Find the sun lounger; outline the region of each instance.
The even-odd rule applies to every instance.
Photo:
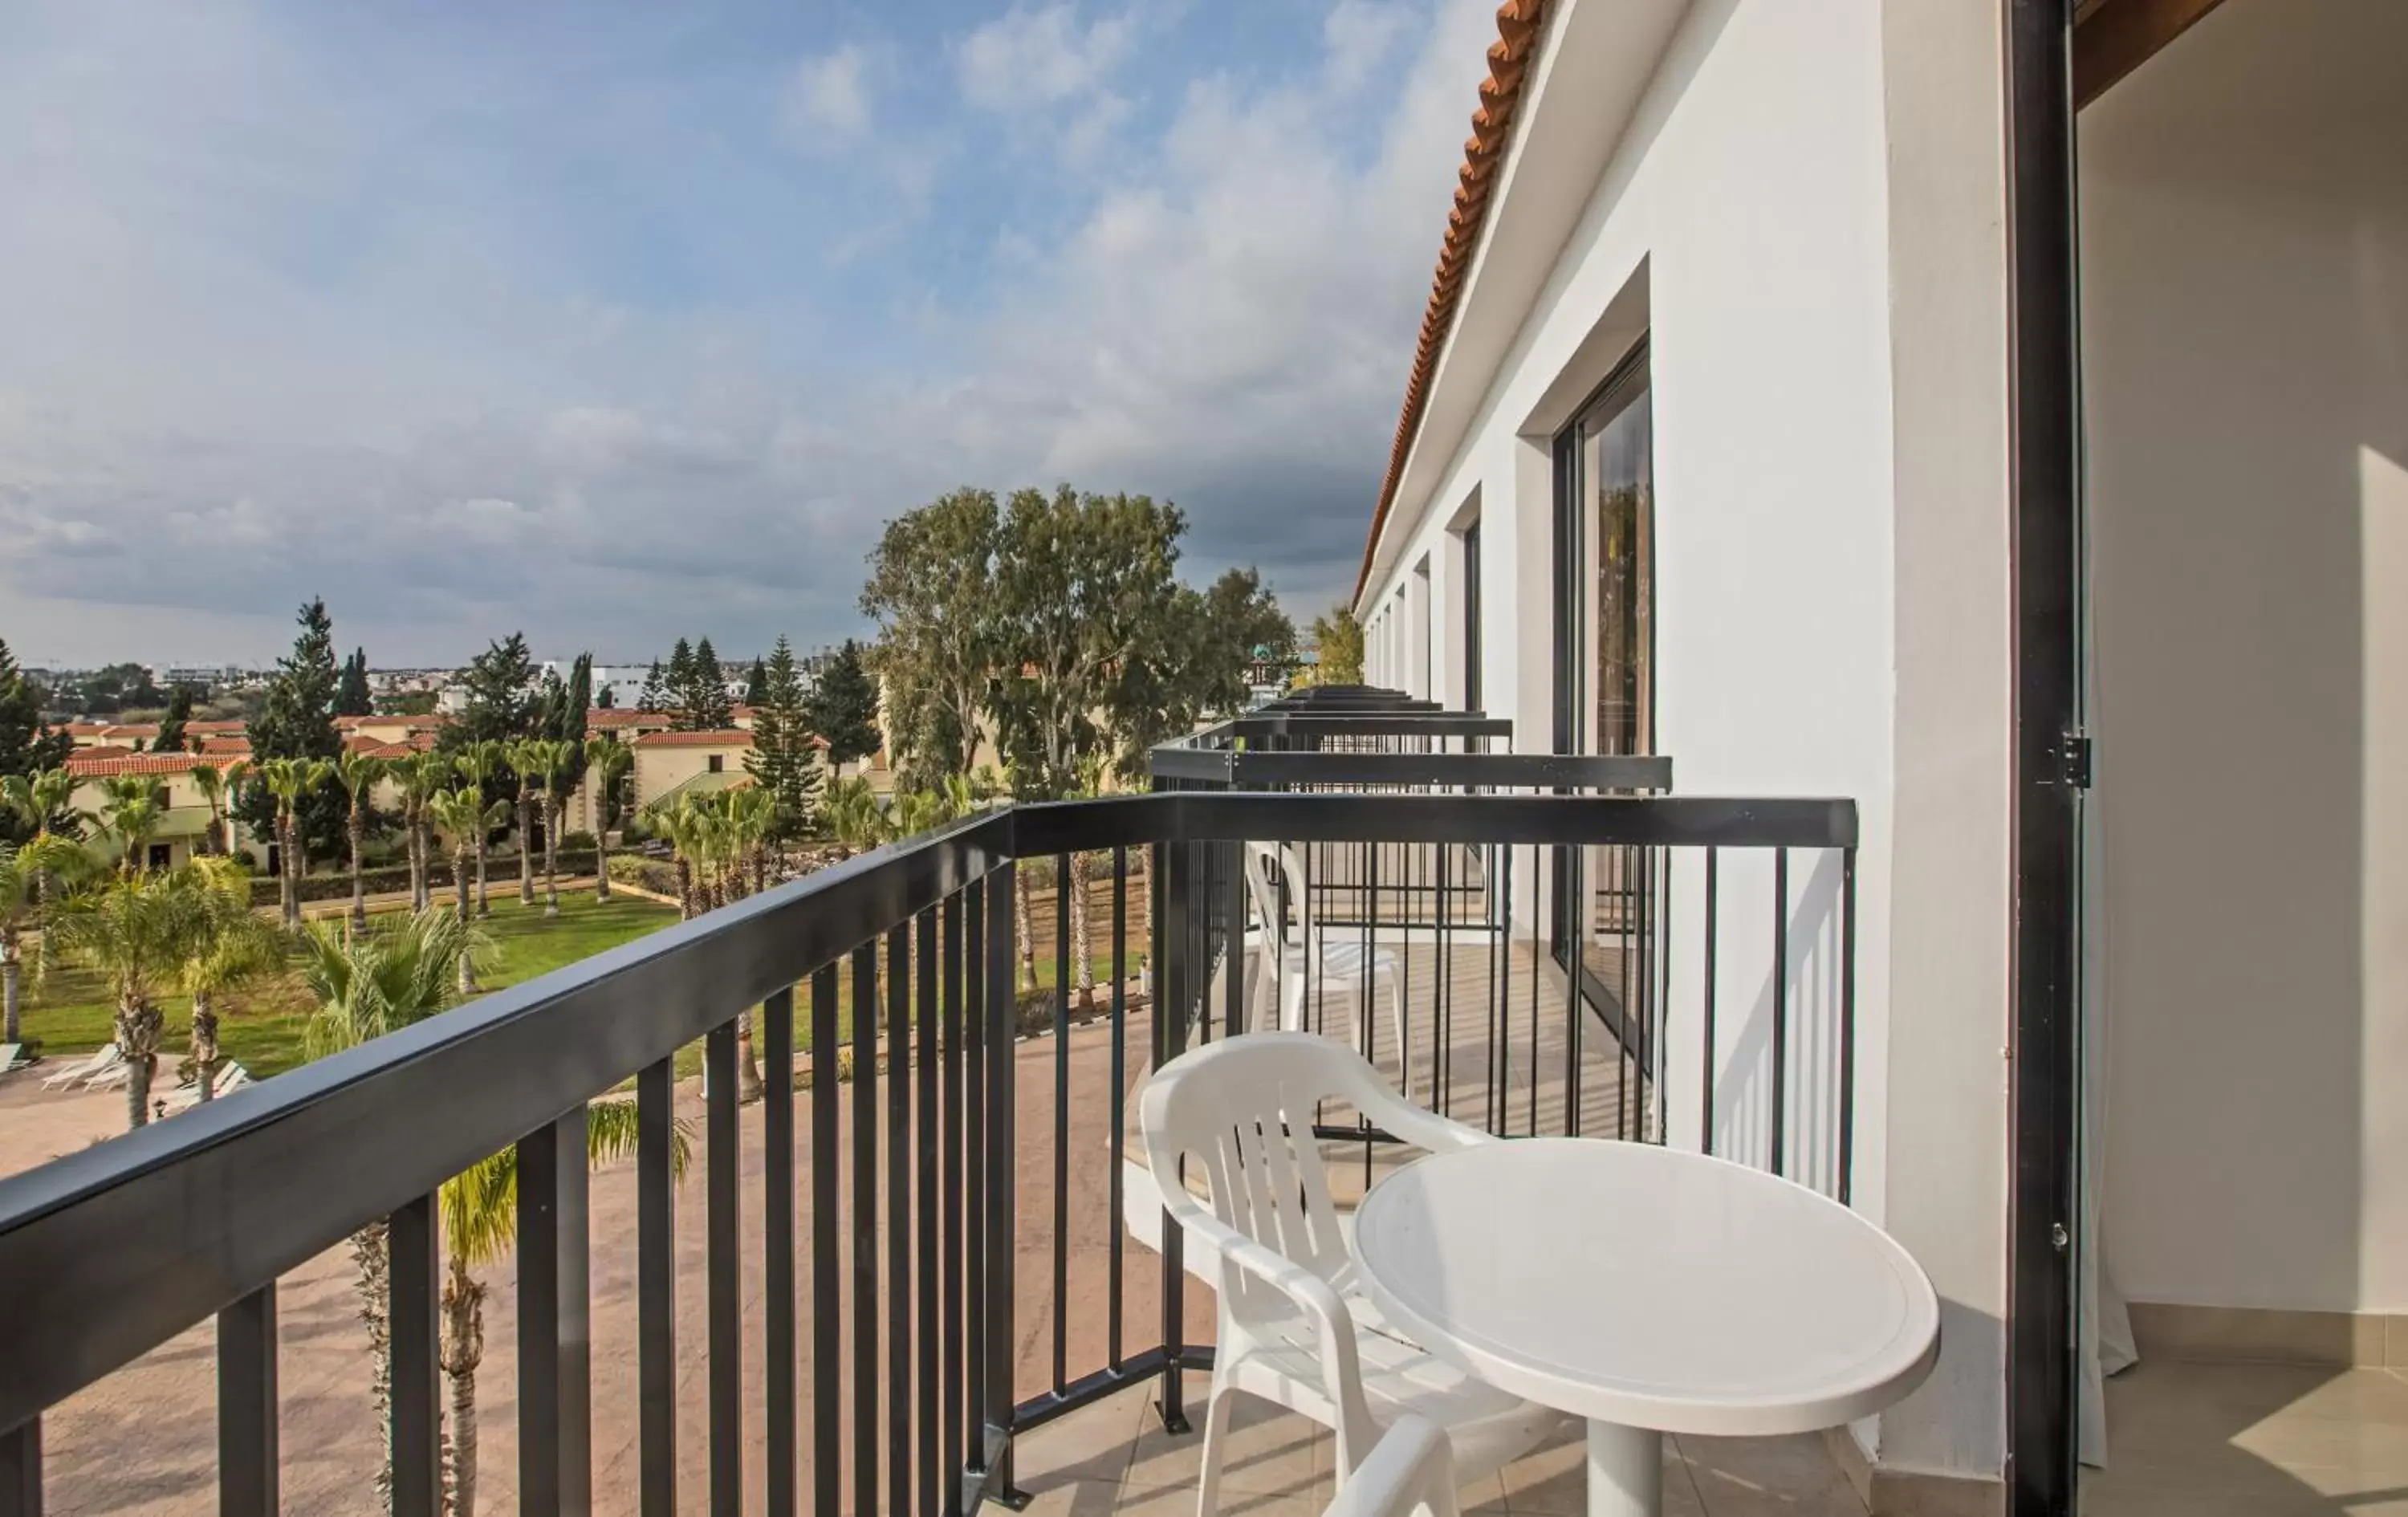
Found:
[[[67,1066],[46,1077],[42,1081],[44,1089],[57,1089],[81,1080],[86,1080],[97,1075],[111,1066],[122,1062],[122,1054],[113,1041],[83,1062]]]
[[[212,1088],[213,1098],[222,1096],[254,1082],[244,1066],[236,1062],[219,1075]],[[196,1082],[181,1088],[165,1102],[170,1114],[186,1110],[199,1103],[199,1086]]]
[[[32,1062],[23,1055],[22,1042],[0,1043],[0,1074],[6,1074],[26,1066]]]
[[[121,1058],[106,1066],[99,1072],[83,1081],[83,1089],[88,1092],[115,1089],[123,1086],[130,1079],[130,1066]]]

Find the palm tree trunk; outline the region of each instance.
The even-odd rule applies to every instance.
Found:
[[[21,987],[22,968],[19,932],[13,924],[0,927],[0,1042],[18,1043],[22,1041],[21,1014]]]
[[[297,928],[300,922],[297,874],[300,866],[294,839],[297,831],[289,815],[280,814],[276,829],[280,854],[280,866],[279,883],[280,914],[281,923],[288,930]]]
[[[490,914],[488,888],[486,842],[480,822],[479,826],[475,850],[475,865],[477,909],[476,914],[479,919],[488,918]]]
[[[443,1319],[442,1367],[451,1383],[451,1510],[460,1517],[472,1517],[475,1508],[480,1445],[476,1399],[476,1373],[480,1365],[483,1346],[482,1305],[486,1288],[470,1274],[465,1256],[453,1252],[441,1301]]]
[[[604,846],[604,834],[597,829],[595,836],[596,842],[595,856],[596,880],[595,894],[597,902],[608,903],[610,899],[610,879],[609,874],[607,852]]]
[[[371,1363],[371,1398],[380,1442],[380,1464],[374,1482],[381,1509],[390,1511],[393,1466],[390,1416],[391,1395],[391,1352],[388,1224],[380,1220],[365,1226],[351,1236],[350,1244],[357,1273],[354,1285],[360,1302],[359,1318],[367,1332]]]
[[[535,903],[532,849],[536,809],[534,796],[523,792],[519,802],[519,891],[522,906],[532,908]]]
[[[366,819],[364,806],[355,801],[351,809],[348,825],[351,891],[351,921],[353,931],[365,931],[368,923],[365,901],[363,858]]]
[[[560,913],[557,881],[557,844],[564,809],[560,800],[555,797],[548,802],[549,818],[545,833],[546,917],[557,917]]]
[[[680,855],[675,864],[679,888],[681,920],[690,920],[697,914],[697,899],[694,871],[688,860]]]
[[[407,860],[410,877],[410,892],[412,911],[423,911],[427,907],[426,889],[426,866],[417,805],[405,801],[404,819]]]
[[[202,989],[194,991],[191,1029],[191,1054],[194,1066],[197,1101],[204,1103],[212,1101],[214,1094],[214,1066],[218,1056],[219,1019],[212,1007],[210,992]]]
[[[738,1088],[739,1104],[747,1104],[762,1098],[764,1086],[754,1051],[752,1013],[749,1008],[739,1013],[737,1020]]]
[[[465,924],[470,920],[471,907],[467,847],[455,845],[454,863],[457,911],[460,922]],[[465,948],[458,960],[456,986],[459,994],[465,996],[476,994],[478,989],[474,975],[473,953]]]
[[[1017,863],[1013,866],[1016,897],[1015,926],[1017,951],[1020,963],[1020,988],[1024,991],[1033,991],[1039,988],[1034,952],[1033,923],[1033,888],[1029,872]]]
[[[129,1129],[143,1127],[150,1121],[150,1098],[155,1070],[162,1019],[158,1009],[144,996],[121,997],[115,1025],[118,1045],[124,1053],[128,1071],[127,1093]]]

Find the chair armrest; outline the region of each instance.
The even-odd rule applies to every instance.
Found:
[[[1498,1140],[1493,1134],[1443,1116],[1408,1101],[1382,1081],[1369,1081],[1354,1099],[1358,1110],[1377,1126],[1399,1139],[1430,1152],[1444,1152]]]
[[[1193,1237],[1214,1248],[1226,1267],[1240,1270],[1286,1295],[1313,1325],[1318,1344],[1324,1393],[1339,1411],[1342,1432],[1354,1447],[1367,1447],[1376,1429],[1363,1393],[1355,1324],[1338,1291],[1327,1281],[1273,1249],[1234,1228],[1202,1208],[1182,1191],[1177,1201],[1166,1201],[1173,1220]]]

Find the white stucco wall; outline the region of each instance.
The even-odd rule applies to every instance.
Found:
[[[1656,473],[1657,733],[1684,794],[1847,795],[1861,809],[1857,977],[1860,1047],[1856,1203],[1914,1249],[1948,1305],[1942,1367],[1928,1389],[1862,1434],[1894,1467],[1995,1477],[2003,1460],[2002,1380],[2008,680],[2000,62],[1995,9],[1876,0],[1701,0],[1681,13],[1600,177],[1555,183],[1526,172],[1508,193],[1572,196],[1585,208],[1534,301],[1502,318],[1469,302],[1455,341],[1477,350],[1484,320],[1516,324],[1458,446],[1409,470],[1364,606],[1386,605],[1426,552],[1439,565],[1466,500],[1479,499],[1484,578],[1484,706],[1515,721],[1517,748],[1542,751],[1552,739],[1552,497],[1547,440],[1641,331],[1651,334]],[[1726,853],[1718,990],[1723,1139],[1749,1129],[1731,1095],[1759,1086],[1770,966],[1770,861]],[[1698,1142],[1699,890],[1693,855],[1675,886],[1666,1104],[1674,1142]],[[1791,879],[1793,1000],[1805,1026],[1827,1014],[1839,860],[1799,856]],[[1635,46],[1656,7],[1578,0],[1555,12],[1524,135],[1546,131],[1545,91],[1578,73],[1567,48]],[[1439,576],[1437,624],[1455,623],[1460,586]],[[1828,1114],[1809,1091],[1799,1134]]]
[[[2109,1037],[2104,1252],[2118,1284],[2135,1299],[2265,1308],[2408,1311],[2408,8],[2391,0],[2263,0],[2223,7],[2084,114],[2080,123],[2086,371],[2098,671],[2104,1013]]]

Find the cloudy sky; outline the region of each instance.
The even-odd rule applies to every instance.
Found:
[[[682,632],[748,652],[782,630],[806,645],[855,631],[863,556],[883,519],[959,482],[1146,490],[1187,508],[1193,570],[1255,562],[1305,614],[1351,586],[1489,36],[1486,0],[916,0],[910,4],[620,0],[7,0],[0,36],[0,635],[28,662],[265,658],[289,642],[293,605],[319,593],[378,665],[459,662],[494,634],[523,626],[540,653],[648,658]]]

